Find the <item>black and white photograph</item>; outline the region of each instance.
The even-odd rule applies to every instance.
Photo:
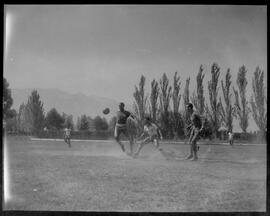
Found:
[[[21,211],[50,212],[111,212],[164,213],[257,212],[266,213],[267,206],[267,5],[215,5],[177,4],[173,5],[113,4],[4,4],[3,9],[3,67],[2,160],[3,168],[2,207],[5,212]]]

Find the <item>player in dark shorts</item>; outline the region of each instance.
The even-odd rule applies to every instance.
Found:
[[[123,152],[126,152],[124,145],[122,144],[120,140],[120,136],[122,133],[129,139],[130,145],[130,153],[126,153],[129,155],[132,155],[133,153],[134,136],[131,134],[129,132],[127,128],[127,119],[130,117],[134,119],[136,119],[136,117],[128,111],[124,110],[125,104],[121,102],[119,105],[119,111],[117,111],[116,116],[116,122],[114,134],[116,141],[120,146]]]
[[[186,158],[186,159],[190,159],[194,161],[198,160],[198,156],[197,153],[198,149],[197,142],[200,137],[201,134],[204,129],[205,119],[193,110],[193,104],[189,103],[187,105],[187,109],[188,113],[190,116],[191,123],[188,127],[191,129],[189,141],[190,147],[190,153]]]

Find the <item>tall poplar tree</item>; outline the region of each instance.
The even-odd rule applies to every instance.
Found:
[[[240,126],[243,132],[246,133],[247,131],[249,115],[250,111],[251,111],[248,105],[248,102],[246,98],[246,87],[248,83],[246,78],[246,74],[247,72],[246,67],[243,65],[244,66],[240,67],[237,75],[237,80],[238,92],[237,90],[233,88],[234,93],[235,97],[234,110],[233,114],[239,121]],[[240,95],[240,99],[241,101],[239,103],[239,93]]]
[[[263,71],[258,67],[257,67],[254,73],[254,75],[252,79],[252,83],[253,95],[250,100],[252,110],[252,114],[256,124],[258,127],[261,133],[264,133],[267,127],[267,108],[265,91],[264,82],[264,71]]]
[[[208,115],[210,118],[211,124],[213,128],[212,129],[215,139],[217,136],[218,130],[220,126],[219,116],[218,107],[218,102],[217,98],[218,94],[218,81],[220,73],[220,68],[217,63],[213,63],[211,67],[211,79],[209,82],[208,80],[209,99],[210,103],[210,107],[206,106],[206,110]]]

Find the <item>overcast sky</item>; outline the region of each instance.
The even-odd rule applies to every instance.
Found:
[[[240,66],[245,65],[248,70],[248,93],[251,88],[251,78],[257,66],[267,72],[267,23],[266,6],[215,6],[177,5],[127,6],[113,5],[109,6],[77,5],[5,5],[5,21],[6,27],[4,69],[4,75],[10,84],[11,88],[57,88],[72,93],[80,92],[89,95],[97,95],[131,103],[133,99],[134,85],[138,83],[141,74],[146,75],[146,85],[150,86],[152,79],[159,79],[165,71],[171,81],[176,70],[181,76],[183,92],[186,77],[191,76],[191,92],[196,86],[196,77],[200,64],[204,66],[206,75],[204,80],[205,84],[210,78],[210,67],[213,62],[217,62],[221,68],[221,74],[220,79],[224,79],[227,68],[231,68],[234,86],[236,74]],[[205,85],[205,91],[208,97],[208,89]]]

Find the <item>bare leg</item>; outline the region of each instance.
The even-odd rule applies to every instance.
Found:
[[[130,138],[130,155],[133,155],[133,151],[134,139],[132,135]]]
[[[193,158],[193,152],[192,143],[189,143],[190,145],[190,151],[189,155],[185,158],[187,160]],[[191,142],[192,138],[193,140],[194,133],[194,129],[192,129],[190,136],[190,140],[189,138],[190,141],[188,142]]]
[[[121,141],[119,140],[119,136],[118,138],[115,138],[117,143],[118,143],[121,148],[122,151],[125,152],[125,148]]]
[[[142,147],[145,145],[142,141],[142,143],[139,143],[139,145],[137,151],[135,152],[133,156],[134,158],[138,156],[140,151],[141,151]]]
[[[192,160],[194,161],[198,160],[197,152],[198,150],[197,141],[199,137],[199,130],[195,130],[194,136],[193,136],[192,140],[192,144],[193,158]]]
[[[128,130],[127,132],[126,130],[124,133],[127,138],[128,138],[130,145],[130,152],[126,154],[130,156],[133,155],[133,149],[134,139],[133,135],[129,134]]]
[[[160,151],[163,149],[159,147],[159,140],[158,139],[154,139],[154,146]]]
[[[193,156],[192,160],[194,161],[198,160],[197,151],[198,149],[196,141],[195,140],[192,144]]]
[[[137,151],[135,152],[133,156],[134,158],[138,156],[139,154],[139,153],[143,147],[145,145],[151,141],[149,140],[151,139],[147,138],[140,143],[139,144]]]
[[[64,142],[70,146],[68,147],[71,147],[69,138],[66,136],[64,138]]]
[[[68,138],[66,140],[68,145],[70,146],[68,147],[71,147],[71,143],[70,138]]]
[[[192,144],[190,144],[190,153],[185,159],[187,160],[193,158],[193,151]]]
[[[121,143],[120,138],[120,131],[116,126],[115,129],[114,134],[116,142],[118,143],[121,148],[123,152],[125,152],[125,148],[123,144]]]

